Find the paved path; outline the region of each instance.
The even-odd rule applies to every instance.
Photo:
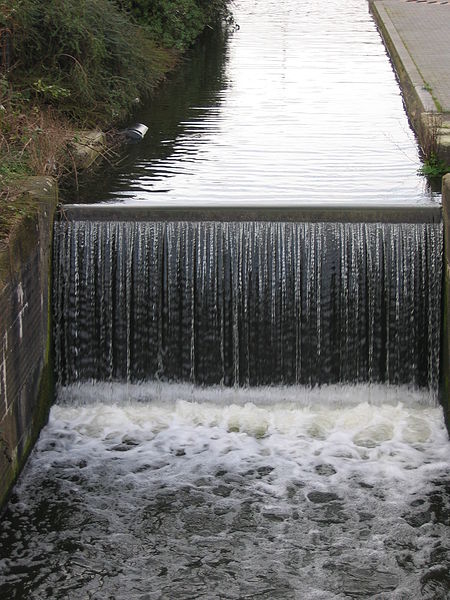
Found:
[[[393,26],[412,63],[416,68],[422,80],[422,85],[432,91],[438,111],[450,112],[450,2],[446,0],[427,1],[409,0],[375,0],[383,19],[388,16],[392,23],[385,22],[388,29]],[[398,50],[404,50],[397,47],[397,41],[393,40]]]
[[[372,10],[379,25],[398,73],[408,110],[416,130],[419,126],[420,115],[415,113],[432,112],[444,113],[441,132],[441,144],[445,146],[444,155],[446,159],[450,148],[450,0],[371,0]]]

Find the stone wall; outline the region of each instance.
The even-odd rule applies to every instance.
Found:
[[[53,219],[57,201],[57,185],[51,178],[36,177],[28,179],[25,189],[28,208],[27,215],[22,217],[15,226],[8,242],[0,248],[0,508],[4,502],[47,418],[53,395],[51,352],[50,307],[50,280]]]
[[[443,178],[442,196],[444,227],[444,243],[445,247],[444,266],[444,280],[443,333],[442,356],[442,401],[444,409],[447,427],[450,433],[450,173]]]

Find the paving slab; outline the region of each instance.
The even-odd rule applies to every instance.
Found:
[[[450,152],[450,0],[370,0],[371,8],[399,77],[408,113],[421,141],[430,129],[430,114],[439,115],[441,142],[444,157],[449,160]]]
[[[450,112],[450,2],[410,0],[375,0],[376,5],[383,7],[413,63],[421,76],[424,87],[431,92],[434,99],[435,109],[441,112]]]

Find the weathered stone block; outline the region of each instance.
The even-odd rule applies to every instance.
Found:
[[[93,131],[79,131],[72,145],[74,157],[77,168],[82,169],[86,169],[90,167],[105,150],[106,146],[106,142],[105,133],[95,130]]]
[[[15,226],[6,245],[0,251],[0,507],[4,501],[39,433],[40,429],[45,422],[52,399],[51,372],[50,283],[52,231],[54,213],[57,202],[57,185],[51,178],[39,177],[28,180],[24,192],[29,208],[26,215]]]
[[[450,173],[443,178],[442,197],[444,225],[444,241],[445,247],[444,274],[445,278],[444,287],[444,307],[443,330],[442,357],[442,398],[447,426],[450,433]]]

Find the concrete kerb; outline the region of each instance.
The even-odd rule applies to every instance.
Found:
[[[426,84],[409,51],[397,30],[385,6],[378,0],[369,0],[369,9],[374,18],[395,70],[401,88],[406,110],[412,125],[418,137],[420,145],[425,148],[429,140],[437,133],[438,137],[438,157],[450,165],[450,114],[440,112]],[[435,132],[435,122],[437,118],[441,121]]]

